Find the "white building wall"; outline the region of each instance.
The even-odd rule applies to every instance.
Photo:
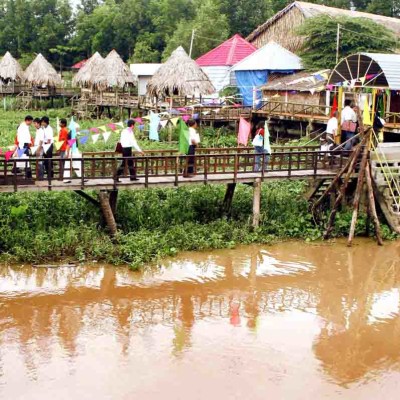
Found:
[[[202,67],[202,69],[207,75],[214,86],[218,95],[220,90],[227,86],[232,84],[231,79],[231,75],[235,76],[231,72],[231,67],[227,66],[210,66],[208,67]]]

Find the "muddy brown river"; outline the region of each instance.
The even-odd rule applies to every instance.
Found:
[[[351,250],[342,242],[327,244],[286,243],[270,246],[248,246],[230,250],[183,254],[143,273],[134,273],[125,268],[93,265],[52,269],[37,269],[30,267],[0,267],[0,398],[14,400],[113,399],[246,399],[313,399],[399,399],[400,393],[400,242],[387,243],[382,249],[370,241],[358,240]]]

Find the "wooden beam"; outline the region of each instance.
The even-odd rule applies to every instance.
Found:
[[[81,190],[74,190],[75,193],[79,195],[92,204],[98,207],[100,207],[100,202],[89,195],[85,192]]]
[[[228,183],[226,187],[225,197],[224,198],[222,207],[222,211],[223,215],[230,216],[232,211],[232,203],[236,186],[236,183]]]
[[[107,191],[100,191],[99,195],[100,205],[103,216],[111,235],[115,236],[117,232],[117,227],[113,212],[110,203],[109,195]]]
[[[253,186],[253,224],[252,224],[254,228],[258,228],[259,227],[260,217],[261,197],[261,179],[257,178],[254,183]]]

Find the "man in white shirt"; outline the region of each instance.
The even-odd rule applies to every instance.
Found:
[[[189,119],[187,123],[189,127],[189,146],[188,155],[187,170],[185,174],[183,175],[186,177],[190,177],[194,175],[195,173],[195,154],[197,146],[200,142],[200,137],[196,129],[197,128],[197,124],[195,120],[193,119]]]
[[[351,140],[356,134],[355,129],[349,129],[350,125],[354,127],[357,122],[357,115],[354,110],[354,106],[350,100],[345,100],[345,106],[342,111],[341,115],[342,137],[342,143],[347,142],[344,147],[344,150],[351,150],[356,140]]]
[[[41,126],[41,119],[37,118],[33,119],[33,124],[36,130],[34,145],[35,149],[35,154],[32,154],[32,156],[38,158],[42,158],[43,156],[44,133],[44,131]],[[40,180],[43,179],[44,174],[43,167],[43,161],[38,161],[38,177]]]
[[[326,131],[327,135],[327,139],[330,136],[332,140],[333,141],[337,141],[335,140],[338,133],[338,118],[337,120],[338,113],[339,112],[335,111],[332,116],[328,121]]]
[[[17,150],[24,150],[24,153],[21,155],[19,151],[19,158],[29,158],[29,149],[32,144],[32,137],[30,131],[30,127],[33,120],[33,116],[27,115],[24,120],[18,127],[16,140]],[[29,162],[23,163],[16,163],[17,172],[20,168],[25,168],[25,174],[26,178],[32,178],[31,170]]]
[[[52,128],[50,125],[49,117],[45,116],[41,120],[41,124],[43,131],[43,137],[44,161],[43,166],[44,164],[44,170],[49,178],[49,172],[52,178],[54,175],[53,164],[51,160],[53,156],[53,151],[54,133]],[[51,169],[51,174],[50,172]]]
[[[129,159],[127,160],[123,160],[120,166],[117,171],[117,177],[121,176],[124,172],[125,167],[125,163],[127,163],[129,168],[130,176],[130,181],[137,181],[135,164],[133,159],[132,148],[134,148],[140,155],[144,154],[138,144],[136,139],[134,135],[134,131],[135,120],[128,120],[127,125],[128,127],[124,129],[121,133],[120,142],[122,149],[122,157]],[[117,181],[120,181],[118,177]]]

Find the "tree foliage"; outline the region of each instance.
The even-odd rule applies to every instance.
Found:
[[[192,56],[196,57],[217,45],[222,41],[236,33],[246,36],[267,19],[292,2],[292,0],[79,0],[0,0],[0,55],[8,51],[25,61],[40,52],[54,64],[69,65],[98,51],[104,55],[115,48],[124,59],[139,62],[159,62],[167,57],[179,44],[189,51],[192,29],[196,30]],[[316,3],[347,9],[354,8],[359,11],[367,11],[390,16],[400,16],[400,0],[308,0]],[[379,27],[374,27],[375,31],[379,37],[381,31]]]
[[[388,53],[395,49],[397,42],[391,31],[384,27],[368,19],[360,18],[333,18],[329,16],[318,16],[307,20],[299,29],[297,32],[305,38],[304,46],[300,54],[304,65],[307,69],[312,70],[327,68],[333,68],[336,63],[336,48],[337,26],[340,25],[339,59],[358,52],[381,52]]]

